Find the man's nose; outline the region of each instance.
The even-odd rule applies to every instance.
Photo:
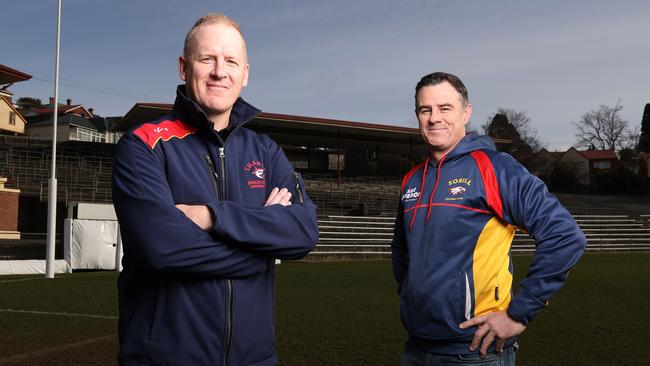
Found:
[[[215,60],[210,75],[213,78],[217,79],[221,79],[227,76],[225,66],[225,64],[223,60]]]
[[[438,112],[434,110],[430,112],[429,119],[429,123],[435,123],[440,121],[440,116],[442,115]]]

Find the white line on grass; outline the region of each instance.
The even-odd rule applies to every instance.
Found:
[[[89,344],[107,340],[116,337],[116,335],[109,335],[78,342],[66,344],[61,346],[52,347],[32,352],[25,353],[11,356],[0,361],[0,365],[9,364],[18,361],[22,361],[34,357],[44,356],[56,351],[65,350],[72,348],[88,345]]]
[[[32,278],[25,278],[19,279],[5,280],[1,280],[0,283],[5,283],[18,282],[34,280],[39,280],[45,278],[43,277],[36,277]]]
[[[71,313],[61,312],[55,312],[35,311],[29,310],[7,309],[0,309],[0,312],[19,313],[31,314],[46,315],[57,315],[61,316],[82,317],[92,318],[107,319],[116,320],[119,318],[116,316],[110,316],[90,314]]]

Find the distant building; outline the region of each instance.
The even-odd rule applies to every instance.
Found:
[[[59,103],[57,109],[57,141],[85,141],[107,143],[116,143],[115,135],[111,130],[112,124],[121,118],[112,117],[106,118],[95,115],[92,108],[87,109],[82,105],[73,105],[71,99],[67,99],[65,104]],[[28,124],[26,131],[26,135],[34,138],[52,140],[54,98],[50,98],[50,103],[38,108],[32,108],[24,111],[23,114],[27,120]]]
[[[587,150],[579,151],[572,147],[563,154],[558,161],[564,165],[573,172],[578,179],[578,183],[585,185],[589,185],[591,180],[591,176],[598,173],[609,172],[613,173],[618,171],[619,164],[619,160],[618,156],[614,150]]]
[[[333,174],[368,175],[382,174],[398,176],[409,170],[415,162],[426,156],[427,150],[418,129],[396,126],[302,116],[262,112],[245,126],[250,129],[270,136],[281,146],[294,166],[304,172],[329,172]],[[172,111],[173,104],[156,103],[136,103],[115,126],[114,133],[121,134],[142,123],[154,120]]]
[[[19,135],[23,134],[25,131],[26,120],[16,109],[12,101],[13,94],[7,89],[16,82],[20,82],[31,79],[31,75],[25,73],[0,64],[0,134]]]
[[[559,160],[564,153],[564,152],[549,151],[543,148],[541,150],[534,154],[530,168],[530,172],[534,175],[540,177],[548,177],[550,176],[555,165]]]

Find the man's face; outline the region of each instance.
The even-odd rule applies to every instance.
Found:
[[[239,32],[230,25],[223,23],[201,25],[190,40],[189,55],[179,57],[179,71],[180,77],[186,84],[189,97],[203,107],[210,119],[230,112],[241,91],[247,84],[249,66],[247,62],[244,42]]]
[[[471,104],[464,102],[462,96],[455,89],[452,85],[445,81],[436,85],[422,87],[418,92],[416,98],[416,113],[419,123],[419,127],[422,137],[429,146],[434,158],[438,160],[454,148],[465,135],[465,126],[468,122],[471,115]]]

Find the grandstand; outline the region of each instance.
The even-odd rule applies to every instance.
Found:
[[[111,190],[110,183],[114,145],[77,141],[64,141],[57,144],[57,172],[58,188],[57,195],[64,204],[74,201],[111,202]],[[50,141],[33,139],[28,137],[16,136],[0,136],[0,175],[8,178],[7,186],[21,190],[21,196],[30,197],[37,197],[40,202],[47,202],[47,182],[51,174],[52,146]]]
[[[319,209],[320,240],[316,250],[309,255],[308,260],[353,259],[385,259],[390,257],[390,244],[399,194],[401,177],[363,175],[302,168],[307,191]],[[22,259],[26,256],[35,259],[44,254],[44,236],[32,233],[44,233],[46,221],[47,181],[50,176],[51,142],[16,136],[0,136],[0,176],[8,177],[7,187],[21,189],[19,220],[18,228],[27,240],[22,243],[24,250],[15,250],[16,243],[2,242],[2,258]],[[650,218],[647,204],[639,204],[636,197],[625,201],[618,197],[610,199],[592,196],[558,195],[574,216],[587,235],[590,251],[613,251],[650,250]],[[58,233],[62,233],[62,221],[66,216],[66,209],[72,202],[111,202],[111,180],[112,158],[115,145],[76,141],[60,142],[57,149],[58,209]],[[525,253],[534,251],[534,242],[526,234],[517,233],[513,246],[513,253]]]
[[[389,259],[393,234],[395,217],[389,216],[376,216],[378,217],[329,215],[320,217],[319,222],[320,236],[317,248],[309,254],[308,260],[367,259]],[[587,252],[597,252],[650,251],[650,217],[633,217],[626,215],[573,215],[587,238]],[[515,235],[512,246],[512,253],[517,254],[533,253],[535,249],[534,241],[528,234],[518,231]]]

